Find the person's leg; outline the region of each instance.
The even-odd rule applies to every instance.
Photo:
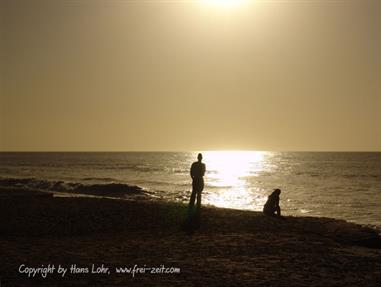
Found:
[[[201,197],[202,191],[200,188],[197,192],[197,208],[200,209],[201,207]]]
[[[275,212],[277,212],[277,209],[274,207],[270,207],[266,206],[263,210],[263,213],[268,216],[275,216]]]
[[[272,212],[271,208],[267,207],[269,206],[264,206],[263,211],[264,214],[268,216],[271,216]]]
[[[279,206],[276,208],[276,214],[279,216],[281,216],[281,210]]]
[[[204,184],[203,180],[201,180],[198,186],[197,191],[197,208],[200,209],[201,207],[201,202],[202,192],[204,188]]]
[[[195,186],[192,186],[192,191],[189,204],[189,208],[193,208],[195,200],[196,195],[196,191]]]

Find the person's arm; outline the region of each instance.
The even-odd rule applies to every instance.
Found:
[[[279,196],[277,196],[275,202],[275,207],[279,207],[279,199],[280,201]]]
[[[194,162],[191,166],[190,173],[191,178],[193,179],[194,177]]]
[[[206,166],[204,163],[202,166],[202,176],[204,176],[206,171]]]

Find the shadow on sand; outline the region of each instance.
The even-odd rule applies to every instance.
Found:
[[[200,228],[201,220],[201,210],[197,208],[193,209],[194,208],[188,208],[188,212],[187,216],[182,224],[181,229],[188,234],[192,234],[197,230]]]

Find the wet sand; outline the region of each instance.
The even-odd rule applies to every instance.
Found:
[[[326,218],[300,217],[271,218],[255,212],[204,207],[201,211],[199,228],[191,229],[184,225],[188,214],[186,206],[182,204],[144,201],[124,201],[111,199],[54,197],[50,194],[12,190],[0,190],[0,278],[2,286],[377,286],[381,280],[381,242],[376,231],[343,221]],[[89,273],[75,274],[68,270],[63,278],[56,271],[44,278],[39,274],[32,278],[17,271],[22,264],[26,267],[38,267],[51,265],[69,268],[73,265],[89,269]],[[145,273],[125,274],[116,274],[115,267],[135,267],[159,267],[153,275],[149,269]],[[103,264],[111,272],[104,274],[91,274],[93,263],[95,269]],[[159,273],[163,268],[180,268],[180,273]]]

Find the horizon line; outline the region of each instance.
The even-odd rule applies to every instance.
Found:
[[[381,150],[259,150],[241,149],[243,150],[235,149],[225,149],[205,150],[199,149],[201,150],[4,150],[6,151],[0,150],[0,153],[128,153],[126,152],[133,153],[150,153],[161,152],[165,153],[186,152],[194,153],[199,152],[280,152],[278,153],[287,152],[301,152],[320,153],[318,152],[325,153],[336,153],[340,152],[345,153],[377,153],[381,152]]]

